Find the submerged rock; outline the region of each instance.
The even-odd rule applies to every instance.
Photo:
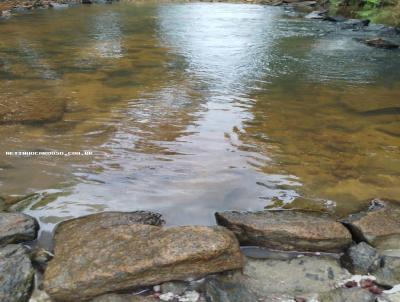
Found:
[[[27,96],[23,96],[16,100],[7,98],[1,100],[0,113],[0,124],[11,123],[39,123],[54,122],[61,119],[64,113],[65,107],[65,102],[60,100],[31,97]]]
[[[338,288],[328,292],[320,295],[319,300],[321,302],[375,302],[376,296],[366,289],[358,288]]]
[[[379,250],[394,249],[400,249],[400,204],[395,202],[373,200],[372,204],[377,206],[372,207],[367,211],[350,215],[343,223],[349,228],[354,238],[359,241],[365,241],[374,247],[378,248]]]
[[[182,280],[199,277],[212,273],[241,268],[243,261],[238,242],[231,232],[221,227],[206,227],[194,226],[169,228],[165,229],[157,226],[136,224],[127,219],[110,223],[101,216],[97,219],[87,218],[74,220],[61,224],[55,234],[54,258],[49,264],[44,276],[44,289],[54,298],[63,301],[86,300],[102,294],[143,286],[153,285],[172,280]]]
[[[33,283],[34,275],[34,271],[25,249],[20,245],[7,245],[7,246],[0,248],[0,301],[5,302],[24,302],[28,301]]]
[[[395,49],[399,48],[399,45],[391,42],[387,40],[380,38],[369,38],[365,39],[360,39],[359,41],[362,43],[372,47],[387,49]]]
[[[328,216],[311,212],[305,212],[285,210],[278,211],[240,212],[230,211],[226,212],[216,213],[216,219],[218,224],[226,227],[233,231],[242,244],[262,246],[274,249],[283,250],[314,251],[339,252],[344,250],[351,244],[352,240],[351,236],[347,229],[340,223],[335,221]]]
[[[31,241],[36,239],[37,233],[39,227],[37,221],[33,218],[27,215],[20,213],[0,213],[0,245],[15,243],[18,243],[26,241]]]
[[[344,262],[350,266],[353,273],[358,274],[365,275],[371,273],[375,271],[379,268],[381,258],[377,250],[371,246],[364,242],[362,242],[349,248],[344,257]]]

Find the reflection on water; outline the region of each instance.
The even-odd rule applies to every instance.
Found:
[[[289,203],[299,196],[308,197],[307,205],[335,207],[338,214],[343,215],[364,205],[366,199],[377,197],[397,198],[400,194],[399,69],[399,53],[369,48],[354,41],[355,32],[337,32],[334,24],[306,21],[281,8],[233,4],[158,4],[130,5],[121,3],[105,6],[79,7],[61,11],[44,11],[12,19],[0,24],[0,98],[21,100],[21,92],[34,94],[39,98],[58,98],[68,102],[63,121],[45,125],[0,125],[0,192],[6,196],[39,193],[13,207],[38,217],[44,229],[49,229],[60,220],[98,211],[150,209],[162,212],[169,224],[212,224],[214,211],[230,209],[249,210]],[[18,158],[4,157],[4,151],[31,150],[94,151],[92,157]]]

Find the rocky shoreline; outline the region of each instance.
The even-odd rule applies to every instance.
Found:
[[[275,301],[355,301],[400,302],[400,202],[375,200],[364,212],[354,214],[339,222],[325,214],[295,210],[267,210],[255,212],[241,212],[229,211],[215,214],[218,226],[190,226],[164,227],[164,221],[160,214],[145,211],[129,212],[104,212],[62,222],[55,228],[52,251],[47,251],[34,244],[39,230],[35,219],[24,214],[4,212],[0,214],[0,300],[6,302],[90,301],[94,302],[171,301],[191,302],[202,301],[220,302]]]

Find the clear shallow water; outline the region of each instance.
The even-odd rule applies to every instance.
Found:
[[[67,101],[67,109],[62,121],[44,125],[0,125],[0,193],[5,197],[36,192],[40,194],[19,204],[17,208],[38,218],[44,230],[49,230],[61,220],[102,210],[133,210],[144,209],[162,212],[169,224],[214,224],[214,211],[231,209],[252,210],[288,203],[301,196],[310,201],[295,201],[294,206],[333,209],[340,216],[365,206],[367,199],[378,197],[398,199],[400,195],[400,52],[371,49],[352,39],[365,34],[338,30],[335,24],[304,20],[284,8],[239,4],[120,4],[75,7],[60,11],[39,11],[0,22],[0,97],[13,97],[17,101],[25,97],[62,99]],[[93,151],[93,156],[16,158],[5,156],[5,152],[19,150]]]

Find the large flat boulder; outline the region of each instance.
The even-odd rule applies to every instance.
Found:
[[[351,231],[354,237],[359,241],[365,241],[374,247],[378,248],[379,250],[394,249],[400,249],[400,203],[386,201],[374,200],[369,210],[359,213],[350,215],[344,222]]]
[[[227,212],[216,213],[216,219],[218,224],[224,226],[233,231],[238,238],[241,244],[262,246],[274,249],[283,250],[314,251],[340,252],[347,248],[352,242],[351,235],[345,227],[328,216],[312,212],[305,212],[286,210],[272,211],[244,212],[229,211]]]
[[[34,271],[25,249],[20,245],[7,245],[7,246],[0,248],[0,301],[5,302],[25,302],[29,300],[30,293],[32,288],[34,276]]]
[[[164,228],[158,226],[137,224],[128,222],[109,223],[105,221],[104,216],[89,222],[84,219],[64,223],[57,230],[55,234],[54,258],[49,264],[44,277],[44,288],[48,294],[58,301],[84,301],[106,293],[124,290],[144,286],[159,284],[167,281],[201,277],[208,274],[241,268],[243,266],[242,255],[237,240],[231,232],[221,227],[205,227],[195,226]]]
[[[36,238],[39,227],[37,221],[33,218],[27,215],[20,213],[0,213],[0,245],[15,243],[34,240]]]

